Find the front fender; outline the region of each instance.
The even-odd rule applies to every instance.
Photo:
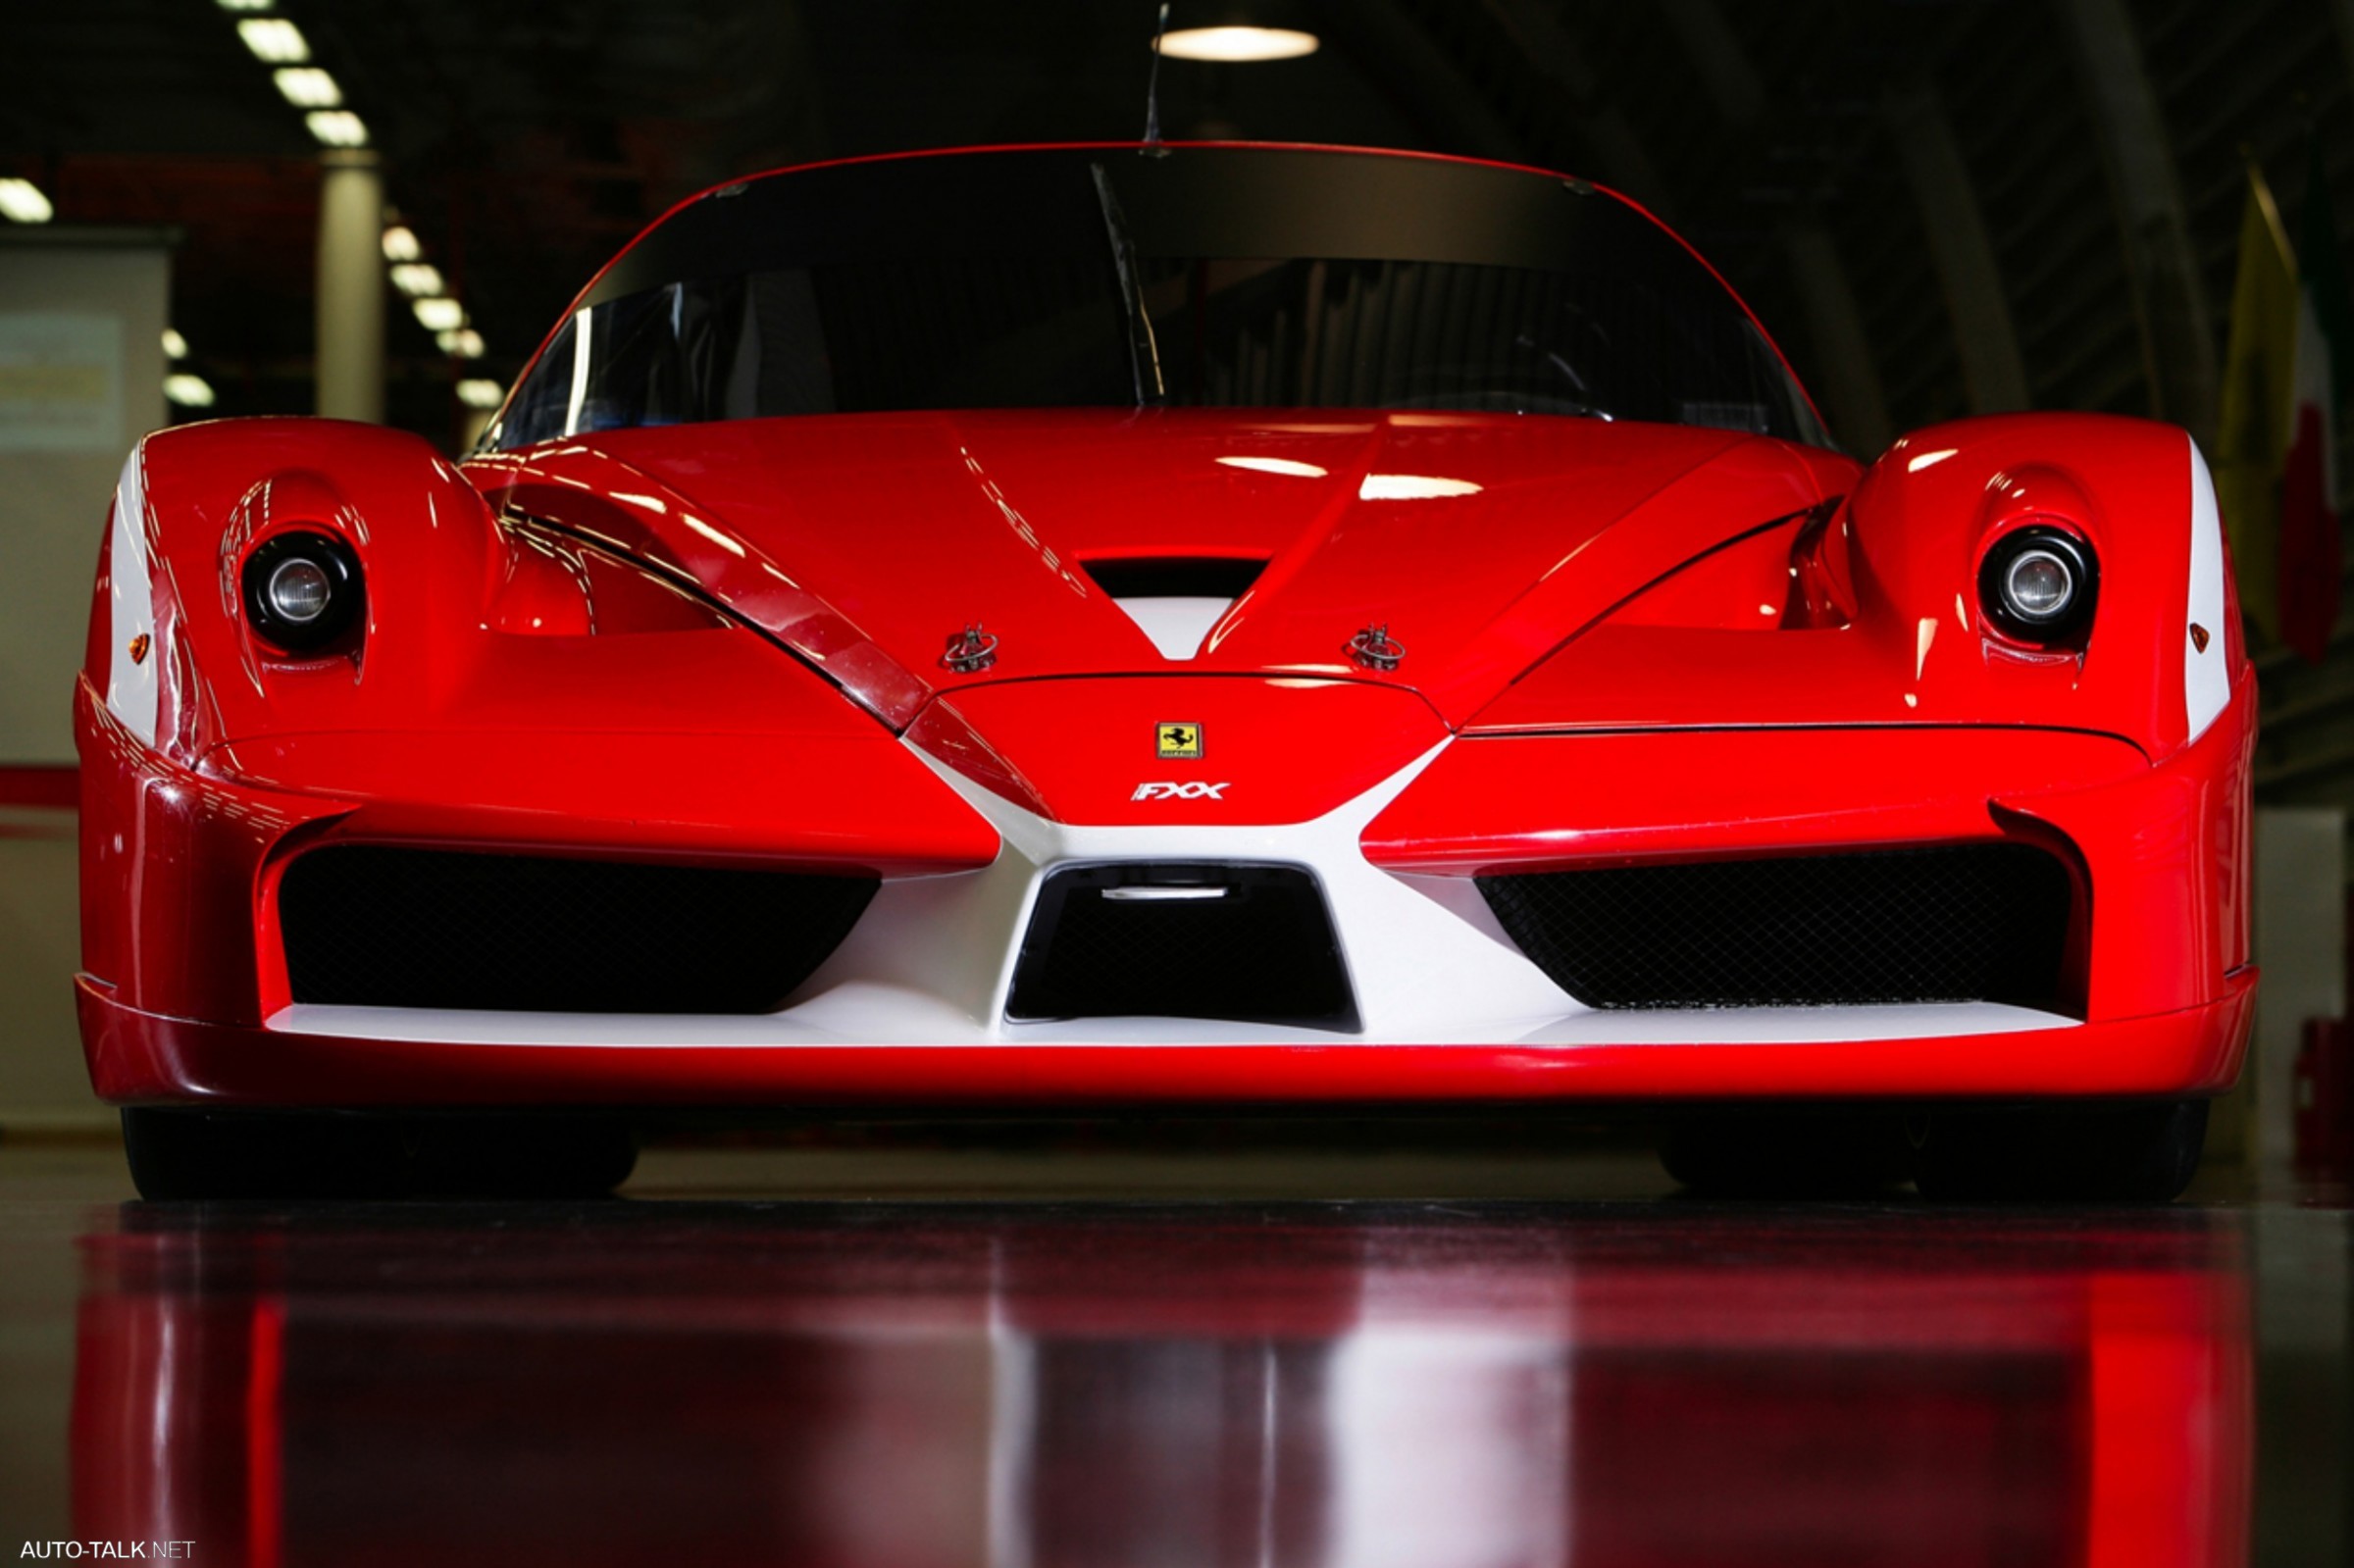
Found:
[[[1473,733],[1758,725],[1995,725],[2062,728],[2118,735],[2160,762],[2206,733],[2252,675],[2240,637],[2212,481],[2188,434],[2168,425],[2098,415],[2016,415],[1949,422],[1902,439],[1865,473],[1826,528],[1800,535],[1803,557],[1735,573],[1705,558],[1581,633],[1474,719]],[[2003,531],[2042,517],[2059,520],[2090,540],[2101,564],[2095,617],[2081,651],[2022,649],[1987,625],[1978,603],[1977,569],[1985,546]],[[1748,616],[1691,614],[1692,577],[1717,571]],[[1810,614],[1803,597],[1819,584],[1833,603]],[[1766,599],[1777,578],[1791,603]],[[1676,614],[1658,608],[1675,594]]]
[[[224,748],[281,735],[417,731],[508,736],[537,728],[577,732],[854,735],[887,740],[889,733],[797,659],[684,588],[617,556],[499,520],[461,474],[418,437],[374,427],[320,419],[222,421],[164,431],[144,439],[126,465],[102,557],[83,675],[128,733],[181,767],[201,767]],[[241,564],[259,542],[292,529],[339,535],[359,558],[365,588],[365,619],[351,643],[323,655],[286,656],[252,631],[238,599]]]

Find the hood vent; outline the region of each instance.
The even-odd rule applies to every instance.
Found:
[[[1193,660],[1211,628],[1265,570],[1264,559],[1202,558],[1127,558],[1083,562],[1086,572],[1141,629],[1166,660]]]

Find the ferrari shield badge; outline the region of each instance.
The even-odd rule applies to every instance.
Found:
[[[1202,726],[1192,723],[1159,723],[1156,728],[1156,755],[1163,759],[1198,759],[1203,755]]]

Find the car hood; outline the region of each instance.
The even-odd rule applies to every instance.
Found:
[[[612,431],[476,462],[469,472],[491,498],[691,576],[729,608],[788,643],[898,729],[942,691],[1054,677],[1236,675],[1368,681],[1414,689],[1449,726],[1459,725],[1550,651],[1628,596],[1714,545],[1834,494],[1852,471],[1843,459],[1763,438],[1706,429],[1543,416],[1194,410],[1057,410],[801,417]],[[1214,616],[1190,658],[1168,656],[1097,575],[1106,562],[1261,562],[1248,587]],[[1370,673],[1350,659],[1349,641],[1366,627],[1383,627],[1405,652],[1394,673]],[[996,662],[966,674],[943,668],[946,645],[970,626],[995,638]]]

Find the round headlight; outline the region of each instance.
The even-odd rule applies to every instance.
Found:
[[[2098,572],[2090,547],[2074,534],[2056,528],[2039,526],[2019,530],[2000,538],[1987,552],[1979,576],[1982,605],[1990,621],[2008,634],[2025,641],[2052,643],[2073,639],[2090,621]]]
[[[333,585],[327,571],[312,559],[292,558],[282,562],[274,569],[266,585],[266,592],[275,615],[291,624],[305,626],[316,621],[329,608],[333,595]]]
[[[242,570],[243,604],[255,631],[267,641],[287,652],[308,653],[324,650],[341,638],[357,622],[364,601],[359,561],[342,538],[323,532],[293,531],[275,535],[252,550]]]

